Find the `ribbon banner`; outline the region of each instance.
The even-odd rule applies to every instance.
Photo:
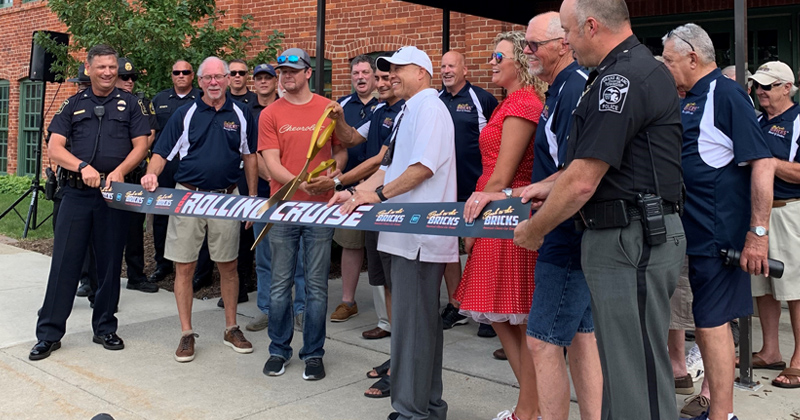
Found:
[[[322,202],[282,201],[271,207],[266,206],[268,198],[224,194],[177,189],[159,188],[150,193],[137,184],[113,183],[111,189],[101,191],[109,207],[138,213],[209,218],[267,223],[288,223],[308,226],[416,234],[511,239],[516,225],[529,217],[530,205],[521,203],[519,197],[492,202],[485,207],[480,218],[468,224],[463,219],[463,203],[379,203],[361,206],[349,215],[339,214],[339,204],[328,207]]]

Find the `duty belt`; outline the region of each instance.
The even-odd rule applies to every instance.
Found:
[[[85,190],[91,188],[85,185],[82,179],[82,176],[80,172],[75,172],[67,170],[62,168],[60,172],[59,181],[59,186],[63,186],[68,185],[73,188],[81,190]],[[100,178],[101,184],[102,186],[107,175],[106,173],[100,173]]]
[[[610,200],[612,201],[593,202],[587,203],[579,212],[580,217],[587,228],[591,230],[623,227],[627,226],[633,221],[642,220],[641,212],[637,206],[624,200]],[[663,201],[662,202],[663,215],[679,213],[680,209],[679,204]]]
[[[197,187],[187,183],[180,182],[179,184],[185,187],[186,189],[194,191],[206,192],[226,194],[231,194],[235,190],[237,186],[236,184],[232,184],[226,188],[220,189],[201,189]]]

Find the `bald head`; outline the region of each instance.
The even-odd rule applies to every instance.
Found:
[[[467,71],[465,58],[462,53],[455,51],[449,51],[442,57],[441,74],[442,82],[448,92],[452,94],[456,94],[465,86]]]
[[[534,28],[542,35],[549,39],[564,37],[564,31],[561,25],[560,13],[552,11],[543,13],[536,16],[531,19],[528,26],[530,28]]]

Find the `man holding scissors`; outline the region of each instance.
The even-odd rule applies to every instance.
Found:
[[[326,377],[322,360],[325,340],[331,241],[333,234],[333,228],[314,227],[280,224],[273,227],[268,236],[272,257],[272,282],[270,296],[268,333],[271,341],[269,348],[270,356],[262,372],[269,376],[282,376],[292,356],[291,342],[293,335],[292,297],[291,293],[299,244],[303,240],[306,287],[306,305],[303,328],[303,344],[298,356],[306,363],[303,378],[307,380],[318,380]],[[330,101],[324,97],[311,92],[308,82],[312,74],[309,55],[303,49],[291,48],[282,53],[277,59],[281,82],[286,91],[284,96],[262,111],[259,122],[259,152],[263,156],[272,179],[271,190],[277,194],[284,185],[294,180],[304,167],[315,168],[321,163],[332,158],[336,160],[337,167],[344,168],[347,160],[347,152],[335,138],[320,148],[307,164],[310,138],[316,123]],[[332,196],[332,191],[312,196],[306,188],[306,182],[301,182],[293,200],[327,202]]]

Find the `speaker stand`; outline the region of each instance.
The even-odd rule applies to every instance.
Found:
[[[37,147],[35,148],[36,160],[36,169],[34,172],[34,177],[28,190],[22,195],[8,208],[0,215],[0,220],[13,210],[24,223],[23,238],[27,238],[29,229],[36,229],[46,222],[52,216],[52,212],[47,217],[37,224],[38,203],[39,195],[44,193],[44,188],[40,185],[41,177],[42,153],[43,131],[45,108],[45,102],[47,81],[42,81],[42,88],[40,116]],[[25,220],[15,207],[29,195],[31,195],[31,199]]]

